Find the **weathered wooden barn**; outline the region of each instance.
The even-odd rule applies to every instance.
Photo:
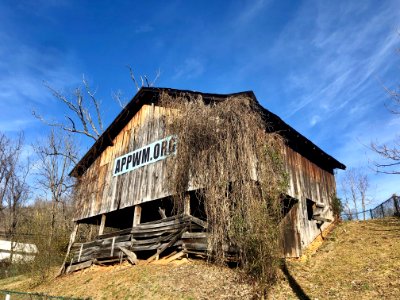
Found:
[[[172,202],[166,184],[169,174],[166,163],[169,154],[179,150],[179,144],[174,136],[166,136],[163,120],[165,109],[159,106],[160,93],[165,92],[175,96],[181,93],[201,95],[206,102],[226,101],[230,96],[241,95],[256,99],[254,93],[250,91],[234,94],[214,94],[159,88],[142,88],[134,97],[73,169],[71,175],[78,179],[75,225],[75,231],[71,236],[70,271],[89,265],[94,261],[118,259],[125,255],[133,259],[133,252],[147,251],[154,258],[167,248],[173,246],[183,248],[188,252],[207,251],[206,221],[204,211],[195,200],[192,192],[188,191],[185,212],[182,216],[176,217],[172,216]],[[283,243],[286,256],[299,257],[302,252],[333,220],[331,201],[336,192],[334,169],[345,169],[344,165],[326,153],[286,123],[280,118],[266,109],[261,108],[270,129],[277,132],[285,138],[286,144],[283,150],[285,163],[289,176],[288,199],[292,199],[286,206],[285,225]],[[93,224],[98,225],[97,237],[87,243],[73,243],[79,224]]]

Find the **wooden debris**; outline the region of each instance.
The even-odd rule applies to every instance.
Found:
[[[142,223],[130,228],[109,233],[97,236],[95,240],[84,243],[73,243],[70,247],[70,269],[79,268],[81,263],[88,264],[89,260],[96,264],[104,264],[116,262],[121,262],[124,256],[133,264],[137,264],[138,260],[136,254],[141,251],[149,251],[156,250],[155,254],[148,258],[147,262],[157,260],[162,253],[167,249],[173,247],[187,250],[198,251],[205,253],[207,249],[207,233],[203,231],[207,228],[207,223],[190,215],[186,215],[182,214],[150,222]],[[183,252],[178,253],[174,250],[166,259],[170,259],[174,260],[183,256]]]
[[[148,263],[152,261],[158,257],[163,251],[174,244],[177,240],[177,239],[181,237],[183,233],[187,230],[187,227],[185,227],[177,234],[172,238],[170,242],[169,242],[165,245],[157,250],[156,254],[155,254],[146,260],[147,264]]]
[[[127,249],[123,247],[119,247],[120,250],[126,255],[128,259],[131,264],[136,265],[138,264],[138,260],[136,254],[134,252],[130,251]]]
[[[67,274],[72,272],[77,271],[82,269],[87,268],[91,266],[93,262],[92,260],[87,260],[89,261],[83,262],[69,266],[66,271]]]
[[[169,257],[170,258],[165,259],[165,262],[168,263],[180,258],[185,255],[187,254],[183,251],[181,251],[179,252],[174,255]]]

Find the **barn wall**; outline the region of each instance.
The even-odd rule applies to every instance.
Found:
[[[77,187],[77,212],[75,219],[82,219],[168,196],[167,188],[168,174],[166,160],[150,164],[119,176],[113,177],[114,162],[115,158],[159,140],[165,138],[164,119],[165,109],[157,106],[143,105],[139,111],[116,137],[113,141],[113,146],[109,146],[93,163],[82,177],[82,184]],[[289,184],[288,195],[299,200],[285,222],[287,234],[296,240],[290,247],[291,256],[299,256],[302,249],[310,243],[320,233],[315,220],[307,220],[307,209],[306,202],[307,198],[316,202],[322,202],[329,206],[331,197],[335,192],[335,180],[333,174],[319,167],[288,147],[284,147],[284,154],[290,181]],[[331,213],[326,216],[332,217]]]
[[[306,200],[309,199],[315,202],[320,202],[330,207],[332,197],[335,193],[336,189],[335,179],[332,173],[322,169],[298,153],[287,147],[285,147],[286,164],[288,169],[289,177],[289,187],[288,194],[298,200],[297,219],[295,222],[295,232],[299,234],[301,243],[300,247],[303,249],[310,243],[320,234],[320,230],[317,226],[317,222],[314,220],[308,220]],[[328,212],[325,216],[330,219],[333,219],[332,211],[330,208]],[[321,229],[323,230],[330,223],[324,223]]]
[[[163,108],[156,106],[148,105],[144,105],[139,111],[116,137],[113,141],[113,146],[109,146],[96,160],[89,168],[81,178],[81,184],[78,184],[76,200],[78,209],[74,219],[82,219],[149,201],[167,196],[166,184],[168,173],[166,167],[166,160],[156,162],[137,169],[134,171],[113,177],[113,171],[115,158],[134,150],[140,148],[165,137],[163,121]]]

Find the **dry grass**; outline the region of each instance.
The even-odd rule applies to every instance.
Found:
[[[287,262],[288,271],[306,295],[312,299],[397,299],[400,292],[400,219],[387,219],[362,222],[344,222],[333,230],[319,249],[309,252],[304,258]],[[47,282],[35,287],[29,287],[30,280],[22,276],[0,280],[0,289],[42,292],[47,294],[80,297],[91,297],[95,299],[251,299],[253,295],[253,287],[250,283],[241,281],[241,277],[237,270],[212,265],[202,261],[192,261],[185,263],[179,262],[166,265],[156,264],[133,266],[126,264],[110,267],[94,267]],[[284,274],[280,272],[280,281],[272,290],[269,299],[298,299]]]
[[[234,298],[251,299],[252,293],[252,285],[240,281],[239,273],[226,267],[220,267],[201,261],[179,261],[165,265],[156,264],[146,265],[140,265],[133,267],[127,263],[121,265],[105,267],[97,266],[56,279],[33,288],[29,288],[29,280],[21,280],[21,276],[16,280],[0,281],[0,286],[4,283],[4,288],[33,291],[54,295],[60,295],[74,297],[92,297],[92,299],[230,299]]]
[[[290,273],[301,287],[306,295],[313,299],[398,299],[400,292],[400,219],[384,219],[380,220],[345,222],[341,224],[328,236],[323,244],[315,253],[311,253],[300,259],[287,262],[288,268]],[[286,276],[281,274],[282,281],[274,287],[271,299],[297,299],[296,295],[288,283]]]

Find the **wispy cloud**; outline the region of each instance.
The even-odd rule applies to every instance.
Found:
[[[351,22],[354,9],[351,3],[347,6],[342,7],[341,16],[342,20],[337,20],[338,14],[332,14],[333,7],[319,6],[317,12],[317,21],[310,31],[306,32],[305,26],[298,26],[310,14],[308,9],[301,12],[297,19],[288,26],[272,51],[279,52],[285,47],[294,48],[297,43],[303,43],[309,41],[313,47],[307,50],[310,57],[309,64],[305,64],[300,68],[293,71],[288,78],[289,85],[294,82],[298,86],[303,85],[302,96],[291,103],[290,108],[285,116],[289,118],[304,109],[309,110],[311,106],[317,109],[324,108],[330,115],[339,110],[347,110],[347,106],[362,99],[356,99],[364,90],[371,87],[365,83],[386,71],[388,57],[394,55],[395,44],[399,44],[399,38],[391,25],[400,17],[400,10],[396,10],[391,7],[378,11],[369,21],[355,23]],[[300,56],[305,60],[307,53],[294,52],[294,56]],[[304,83],[293,81],[293,78],[304,79]],[[386,31],[382,31],[383,24],[387,24]]]
[[[188,79],[195,78],[203,74],[204,70],[204,65],[200,59],[194,58],[189,58],[184,60],[182,64],[177,67],[175,71],[174,79]]]
[[[47,105],[54,100],[51,94],[43,84],[43,80],[51,83],[50,84],[58,88],[74,85],[77,81],[73,67],[75,64],[73,56],[57,49],[34,46],[22,43],[10,36],[4,31],[0,32],[1,41],[0,46],[1,61],[0,66],[0,113],[1,117],[0,126],[0,131],[9,131],[22,130],[29,127],[33,120],[31,114],[31,109],[41,106],[46,109]]]
[[[249,22],[253,20],[256,16],[262,13],[262,9],[271,1],[261,0],[257,0],[255,1],[247,1],[240,10],[240,14],[238,16],[235,20],[236,26],[244,25]]]
[[[400,191],[397,178],[385,177],[385,185],[380,176],[375,175],[369,162],[379,159],[368,147],[371,141],[375,141],[391,143],[400,129],[398,119],[385,110],[384,105],[386,98],[384,91],[378,79],[387,78],[391,74],[398,74],[396,48],[400,47],[400,37],[397,30],[400,26],[400,3],[393,1],[378,4],[367,1],[360,3],[340,1],[336,3],[307,1],[299,10],[295,18],[289,22],[268,54],[270,58],[276,58],[286,54],[288,65],[295,66],[286,77],[285,94],[291,99],[281,107],[284,119],[292,123],[295,127],[349,167],[364,168],[371,174],[371,185],[375,186],[376,196]]]

